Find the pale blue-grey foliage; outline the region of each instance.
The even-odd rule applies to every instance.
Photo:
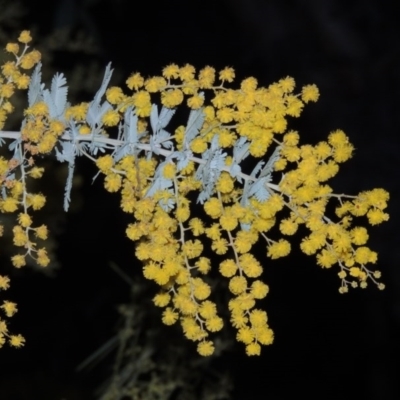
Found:
[[[19,161],[19,162],[23,162],[24,161],[22,156],[21,147],[22,141],[21,137],[19,137],[9,144],[9,150],[14,152],[12,159],[13,158]]]
[[[76,150],[75,145],[70,141],[61,141],[60,144],[62,148],[61,153],[56,147],[56,156],[58,161],[63,162],[68,162],[68,174],[66,182],[65,190],[64,195],[64,210],[68,211],[70,200],[70,193],[72,188],[73,176],[75,166],[75,162]]]
[[[51,118],[64,120],[64,114],[67,103],[67,98],[68,88],[66,85],[67,83],[66,79],[62,73],[61,74],[57,74],[53,77],[50,91],[47,89],[43,90],[43,98],[49,109],[49,114]]]
[[[71,198],[70,194],[72,189],[73,179],[75,164],[74,162],[68,164],[68,174],[66,182],[65,190],[64,195],[64,202],[63,207],[64,205],[64,211],[66,211],[67,212],[69,208],[69,204],[71,200]]]
[[[166,127],[175,113],[177,109],[172,109],[164,107],[163,106],[159,115],[158,112],[158,108],[156,104],[153,104],[150,116],[150,121],[153,132],[157,132],[162,129]]]
[[[62,120],[66,126],[65,135],[59,140],[55,150],[58,161],[68,163],[68,176],[65,189],[64,210],[68,210],[76,157],[87,151],[94,155],[107,149],[112,150],[113,160],[117,162],[127,155],[138,155],[142,150],[149,159],[153,154],[165,157],[164,161],[159,163],[146,197],[151,197],[158,191],[167,191],[172,195],[170,199],[159,201],[159,205],[168,212],[175,207],[174,180],[163,177],[164,166],[172,162],[176,163],[178,172],[185,168],[194,157],[190,145],[198,135],[204,123],[205,117],[203,109],[191,110],[186,127],[181,151],[174,147],[173,135],[165,129],[177,110],[164,107],[159,111],[157,105],[153,104],[150,115],[151,132],[138,133],[137,129],[138,117],[133,107],[129,107],[124,114],[124,122],[118,126],[118,137],[115,143],[106,140],[102,133],[103,127],[102,119],[105,113],[114,107],[107,101],[102,101],[111,78],[113,71],[111,64],[107,65],[101,86],[89,104],[86,120],[92,131],[83,141],[78,126],[73,119],[65,120],[65,110],[69,105],[67,101],[68,88],[64,74],[57,74],[53,77],[50,91],[41,82],[41,62],[33,71],[28,91],[28,102],[30,107],[39,101],[44,101],[48,106],[50,117]],[[248,206],[250,198],[254,198],[261,202],[266,201],[270,195],[268,184],[271,180],[275,162],[279,159],[280,147],[277,147],[267,162],[259,161],[248,178],[242,173],[241,162],[248,157],[250,144],[246,137],[240,137],[233,146],[232,161],[228,169],[225,163],[227,155],[219,145],[219,135],[215,134],[208,149],[201,156],[202,161],[198,166],[194,177],[203,184],[196,202],[203,204],[215,193],[215,185],[222,171],[226,171],[240,183],[244,183],[241,205]],[[21,138],[13,141],[9,147],[14,153],[14,158],[20,160]],[[242,229],[250,230],[251,224],[242,225]],[[140,140],[146,136],[145,141]],[[22,126],[26,123],[24,119]]]
[[[232,161],[229,172],[231,176],[237,179],[239,183],[242,183],[242,179],[240,175],[241,171],[241,166],[238,164],[243,160],[249,155],[249,151],[250,143],[248,142],[246,137],[240,137],[235,144],[233,150],[233,154]]]
[[[205,117],[204,113],[202,109],[198,109],[196,110],[191,110],[189,115],[188,122],[186,126],[184,138],[184,149],[189,149],[190,144],[193,140],[198,134],[203,124]],[[205,96],[202,93],[199,94],[203,97]]]
[[[136,146],[138,142],[138,137],[137,126],[138,118],[136,114],[135,115],[131,106],[124,112],[124,125],[121,131],[121,128],[118,137],[119,141],[123,142],[122,144],[115,148],[115,150],[113,158],[116,163],[122,158],[127,155],[136,155],[137,151]]]
[[[176,158],[177,162],[177,170],[178,172],[187,167],[193,155],[192,151],[190,149],[186,149],[188,150],[180,152],[177,151],[172,154],[173,158]]]
[[[270,196],[270,193],[267,187],[267,183],[271,181],[272,177],[272,174],[275,162],[279,159],[280,146],[275,148],[273,153],[266,164],[262,160],[257,163],[250,175],[251,179],[246,180],[242,196],[241,203],[243,206],[247,206],[250,198],[254,196],[258,201],[263,202],[267,200]]]
[[[92,100],[89,105],[87,114],[86,119],[89,125],[92,129],[92,134],[97,134],[100,132],[102,124],[101,123],[102,116],[109,110],[113,107],[106,101],[102,104],[100,104],[101,99],[105,93],[113,72],[113,69],[111,69],[111,62],[106,67],[106,68],[102,83],[99,89]]]
[[[212,140],[210,148],[203,153],[201,157],[205,160],[205,164],[200,164],[196,172],[196,179],[202,182],[202,190],[197,198],[197,202],[202,204],[211,197],[214,191],[215,184],[225,166],[225,159],[227,155],[226,153],[223,153],[221,148],[219,148],[219,135],[215,135]]]
[[[29,107],[33,106],[35,103],[41,101],[43,98],[43,93],[44,87],[45,85],[41,83],[41,68],[42,64],[39,62],[36,66],[30,78],[30,82],[28,90],[28,103]]]
[[[70,200],[70,193],[72,189],[73,176],[74,172],[75,164],[75,158],[79,153],[75,143],[75,139],[79,134],[76,126],[74,121],[69,121],[69,129],[68,131],[71,137],[71,140],[63,140],[58,142],[61,147],[61,151],[60,152],[56,146],[55,151],[58,162],[68,162],[68,174],[66,182],[64,197],[64,210],[68,211]]]
[[[171,179],[167,179],[163,177],[163,170],[166,165],[171,161],[167,160],[158,165],[157,169],[156,169],[152,184],[146,193],[145,197],[151,197],[158,191],[160,191],[168,189],[172,186],[173,186],[173,182]]]
[[[171,139],[171,134],[164,129],[168,124],[176,111],[175,109],[170,109],[163,106],[159,115],[157,105],[153,104],[150,116],[150,122],[153,132],[153,133],[150,137],[150,144],[151,152],[148,153],[148,158],[150,158],[152,153],[159,155],[161,147],[169,150],[173,148],[173,142],[169,139]]]

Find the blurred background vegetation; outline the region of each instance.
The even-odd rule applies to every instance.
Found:
[[[378,269],[382,270],[387,289],[382,293],[373,287],[343,295],[338,294],[339,281],[335,271],[322,271],[313,260],[295,249],[289,258],[272,262],[266,259],[264,277],[271,290],[263,304],[275,333],[275,342],[257,358],[246,358],[242,345],[234,342],[234,332],[227,327],[218,346],[217,358],[201,359],[179,331],[162,325],[159,312],[150,301],[156,289],[141,276],[141,265],[134,257],[132,244],[124,235],[129,218],[118,208],[118,198],[103,191],[101,179],[91,182],[96,170],[84,159],[78,165],[70,210],[66,215],[62,209],[66,169],[53,159],[43,160],[47,174],[37,182],[49,202],[36,219],[48,224],[53,234],[48,244],[54,260],[46,275],[34,268],[13,269],[9,260],[9,238],[3,238],[0,256],[0,272],[12,278],[9,299],[18,302],[19,311],[11,323],[14,331],[22,333],[28,341],[23,349],[2,349],[0,357],[0,400],[40,400],[223,399],[256,399],[261,396],[270,400],[290,398],[297,393],[311,398],[338,399],[390,400],[399,398],[398,376],[400,355],[400,282],[399,209],[398,169],[399,133],[398,105],[400,48],[398,44],[399,16],[393,1],[329,0],[178,0],[135,3],[125,0],[60,0],[56,1],[0,0],[0,45],[15,41],[22,28],[31,30],[35,46],[43,54],[43,80],[48,83],[55,72],[64,72],[69,82],[70,102],[90,101],[102,79],[105,66],[110,60],[115,70],[111,84],[122,85],[130,72],[139,71],[145,76],[157,75],[168,63],[235,67],[238,79],[254,75],[263,86],[290,74],[299,85],[317,83],[322,95],[317,104],[307,106],[299,120],[293,120],[290,127],[299,130],[304,142],[315,143],[325,138],[332,129],[342,128],[357,148],[354,157],[344,165],[332,184],[337,193],[353,194],[379,186],[390,191],[389,222],[370,230],[370,247],[379,252]],[[7,128],[18,130],[22,114],[17,112]],[[21,112],[26,101],[23,95],[15,99]],[[0,51],[0,65],[7,55]]]

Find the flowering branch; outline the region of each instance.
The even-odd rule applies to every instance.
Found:
[[[18,57],[19,44],[10,44],[5,48],[17,59],[2,66],[4,82],[0,80],[0,130],[13,107],[9,101],[15,87],[28,90],[28,106],[19,132],[0,131],[0,139],[11,139],[10,149],[14,154],[9,162],[0,156],[1,212],[15,212],[23,207],[13,231],[15,244],[28,250],[11,258],[15,267],[22,267],[35,245],[28,236],[32,230],[40,240],[46,237],[42,227],[33,228],[28,211],[40,209],[45,203],[44,195],[27,193],[26,177],[40,178],[44,171],[35,165],[36,157],[54,153],[60,162],[68,162],[69,170],[65,192],[64,209],[68,209],[76,156],[85,156],[94,162],[103,176],[106,191],[120,193],[122,210],[132,215],[133,222],[128,225],[126,235],[137,243],[135,256],[143,262],[143,275],[160,286],[160,291],[153,300],[156,306],[164,308],[162,321],[169,326],[179,321],[187,338],[198,342],[197,351],[206,357],[215,351],[210,335],[222,329],[223,321],[217,314],[216,304],[210,300],[211,290],[206,277],[220,255],[219,273],[229,280],[231,324],[238,330],[237,339],[245,344],[247,355],[260,355],[261,346],[273,343],[273,333],[268,325],[266,312],[255,308],[256,301],[265,297],[270,289],[261,279],[263,268],[251,251],[260,240],[266,239],[266,256],[273,259],[289,255],[292,244],[284,237],[293,235],[302,224],[310,231],[300,244],[301,251],[309,255],[316,255],[317,264],[323,268],[338,267],[342,294],[350,287],[366,287],[369,279],[381,289],[385,286],[377,281],[381,272],[368,269],[366,265],[377,262],[377,254],[366,246],[368,235],[366,228],[353,225],[353,218],[366,216],[372,226],[390,218],[385,212],[389,195],[383,188],[364,191],[356,196],[335,194],[326,182],[338,173],[339,165],[352,157],[353,147],[343,131],[337,130],[315,146],[301,145],[299,133],[286,128],[288,119],[300,116],[304,104],[318,100],[319,92],[315,85],[305,85],[300,93],[294,94],[295,80],[288,76],[266,88],[259,87],[256,78],[243,79],[238,89],[229,88],[235,77],[233,68],[224,68],[217,76],[214,68],[207,66],[197,73],[192,65],[179,66],[172,64],[163,69],[162,74],[145,80],[138,72],[127,78],[128,95],[119,87],[108,87],[112,73],[110,63],[106,68],[103,80],[92,101],[72,106],[67,102],[68,84],[63,74],[55,74],[49,90],[41,81],[40,53],[23,51]],[[174,119],[176,108],[185,104],[188,110],[188,122],[181,126]],[[49,261],[44,249],[34,250],[37,262],[44,267]],[[207,241],[217,257],[213,260],[202,255]],[[338,203],[333,216],[326,215],[328,202],[337,199]],[[273,239],[270,230],[278,223],[282,237]],[[19,69],[35,66],[33,73],[26,79]],[[31,39],[25,31],[18,40],[26,45]],[[197,203],[192,205],[188,195],[198,191]],[[283,209],[288,209],[289,217],[281,218]]]

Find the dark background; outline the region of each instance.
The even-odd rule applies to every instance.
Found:
[[[382,187],[390,191],[389,222],[370,229],[370,247],[379,252],[378,269],[382,270],[386,290],[382,292],[371,286],[366,290],[357,289],[345,296],[337,292],[340,283],[335,271],[320,270],[314,259],[295,250],[291,256],[278,262],[265,261],[265,278],[271,289],[264,305],[276,336],[274,344],[262,350],[261,358],[246,358],[242,344],[237,344],[215,363],[216,368],[229,371],[234,381],[233,399],[287,399],[296,395],[311,398],[337,399],[392,400],[399,398],[400,252],[398,227],[399,123],[399,16],[394,1],[274,0],[182,0],[137,2],[121,0],[53,1],[38,0],[32,3],[3,1],[0,5],[6,11],[18,5],[23,12],[13,20],[0,19],[5,32],[15,39],[21,29],[31,29],[35,40],[34,46],[42,52],[40,39],[49,50],[44,56],[53,70],[62,71],[73,80],[75,63],[87,65],[92,74],[82,69],[80,85],[70,90],[77,100],[90,100],[91,87],[99,84],[106,64],[111,60],[115,69],[113,84],[122,84],[131,72],[138,71],[147,76],[158,74],[170,63],[235,67],[238,80],[254,75],[263,86],[289,75],[295,77],[298,87],[310,83],[318,84],[321,96],[317,103],[306,106],[302,116],[289,126],[300,130],[303,143],[324,140],[331,130],[341,128],[348,134],[356,149],[354,157],[344,165],[332,184],[336,193],[356,194],[362,190]],[[80,204],[65,217],[53,212],[57,246],[54,251],[60,266],[50,277],[31,269],[14,271],[6,257],[1,258],[1,273],[10,275],[13,287],[1,296],[18,303],[20,311],[11,321],[11,330],[22,332],[28,341],[23,349],[2,349],[0,356],[0,400],[28,399],[59,400],[91,399],[93,390],[107,374],[109,365],[101,365],[90,371],[76,372],[77,365],[115,334],[116,305],[130,300],[129,286],[108,266],[112,260],[124,271],[140,281],[140,263],[134,259],[132,246],[123,232],[129,219],[118,208],[118,198],[104,192],[100,180],[91,185],[95,171],[89,163],[82,162],[77,171],[83,184],[73,191],[73,199]],[[63,41],[58,50],[54,31],[68,28],[73,39],[79,42],[80,35],[91,38],[91,50],[70,49]],[[62,210],[62,189],[60,185],[58,213]]]

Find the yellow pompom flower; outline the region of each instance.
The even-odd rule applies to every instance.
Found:
[[[199,312],[200,316],[206,319],[209,319],[215,317],[217,312],[216,308],[216,304],[208,300],[206,300],[202,302],[199,308]]]
[[[181,79],[184,81],[189,81],[193,80],[195,73],[195,69],[192,65],[186,64],[185,66],[180,68],[179,75],[180,79]]]
[[[244,292],[247,288],[247,281],[245,277],[243,276],[235,276],[229,280],[229,289],[233,294],[238,295]]]
[[[108,154],[109,155],[102,156],[96,159],[96,166],[98,167],[101,172],[105,173],[107,172],[113,167],[114,163],[112,156]]]
[[[262,344],[265,345],[269,345],[273,343],[274,338],[274,334],[272,330],[264,326],[257,329],[257,341]]]
[[[15,198],[9,197],[8,197],[2,202],[0,202],[0,209],[4,212],[13,212],[17,210],[18,208],[18,202]]]
[[[336,148],[337,147],[339,147],[347,145],[349,142],[348,138],[342,130],[335,130],[329,134],[328,139],[329,144]]]
[[[104,184],[105,189],[110,192],[116,192],[120,189],[122,180],[120,175],[114,173],[110,173],[112,174],[109,174],[105,177]]]
[[[231,317],[230,320],[232,324],[232,326],[238,329],[243,328],[245,327],[248,322],[248,319],[241,310],[237,311],[232,311]]]
[[[19,47],[18,43],[8,43],[6,46],[5,50],[10,53],[17,54],[19,51]]]
[[[234,110],[228,107],[226,107],[219,109],[217,112],[217,118],[223,123],[227,123],[231,122],[234,118],[235,115]]]
[[[247,253],[251,248],[254,243],[251,239],[253,239],[251,237],[247,231],[239,231],[234,241],[234,243],[236,250],[240,253]]]
[[[164,307],[168,305],[171,299],[171,296],[166,292],[160,292],[162,293],[158,293],[153,299],[154,304],[159,307]]]
[[[319,96],[319,91],[316,85],[314,84],[310,85],[307,85],[302,88],[301,96],[303,101],[306,103],[311,102],[309,101],[315,102],[318,100]]]
[[[83,102],[75,106],[71,107],[71,111],[70,112],[72,117],[76,119],[77,120],[82,121],[86,119],[86,117],[88,110],[89,104]]]
[[[118,123],[120,119],[120,115],[116,111],[112,110],[109,110],[105,112],[102,118],[102,121],[104,125],[109,127],[116,126]]]
[[[115,86],[107,89],[106,94],[106,98],[109,103],[113,104],[117,104],[121,102],[124,98],[125,97],[123,92],[121,88]]]
[[[211,88],[215,80],[215,70],[213,67],[207,66],[206,67],[199,71],[199,84],[201,88]]]
[[[8,61],[4,63],[1,68],[3,75],[7,78],[14,76],[19,72],[15,62],[13,61]]]
[[[388,220],[389,219],[389,215],[388,214],[383,212],[379,209],[370,209],[367,214],[368,220],[371,225],[376,225]]]
[[[37,257],[36,262],[37,260],[38,265],[45,267],[50,263],[50,260],[47,254],[47,252],[45,248],[42,248],[37,250]]]
[[[222,318],[218,317],[217,315],[206,320],[206,327],[208,331],[212,332],[216,332],[220,331],[223,327],[223,322]]]
[[[280,231],[284,234],[287,235],[291,235],[295,234],[298,228],[298,224],[296,223],[291,219],[286,219],[282,220],[279,226]]]
[[[132,96],[132,102],[135,107],[140,108],[144,108],[148,106],[151,106],[151,99],[150,95],[147,91],[141,90],[140,90]]]
[[[170,108],[174,108],[180,104],[181,104],[184,99],[184,95],[180,89],[173,89],[171,90],[163,91],[161,95],[161,102],[165,107]]]
[[[352,144],[348,143],[348,144],[336,147],[333,152],[333,158],[336,162],[341,163],[346,161],[351,158],[354,148]]]
[[[19,246],[24,246],[27,244],[28,240],[28,238],[25,232],[22,228],[21,226],[17,225],[13,227],[13,241],[14,245]]]
[[[21,74],[15,81],[18,89],[27,89],[29,86],[30,81],[30,77],[29,76],[25,74]]]
[[[288,134],[287,132],[283,138],[283,143],[287,146],[297,146],[299,142],[300,137],[297,131],[289,131]]]
[[[42,225],[36,228],[35,229],[35,234],[39,239],[46,240],[48,236],[48,230],[46,225]]]
[[[30,34],[30,31],[26,30],[23,30],[20,34],[18,38],[18,41],[21,43],[27,44],[28,43],[32,40],[32,38]]]
[[[220,217],[222,214],[223,208],[221,203],[217,198],[213,197],[212,197],[204,203],[204,209],[207,214],[212,218],[214,219]]]
[[[171,179],[175,177],[176,171],[176,165],[172,163],[169,163],[165,165],[163,169],[163,177],[167,179]]]
[[[336,263],[337,263],[338,259],[336,253],[332,251],[324,249],[322,249],[322,250],[317,256],[317,264],[325,268],[329,268]]]
[[[187,101],[188,106],[192,109],[197,109],[201,108],[204,103],[204,98],[201,96],[196,94],[189,98]]]
[[[41,56],[39,52],[31,51],[33,52],[27,53],[23,56],[22,57],[20,61],[20,67],[24,69],[30,69],[34,67],[36,63],[40,60]]]
[[[175,295],[174,299],[173,300],[175,307],[179,309],[181,313],[187,316],[195,316],[198,311],[198,304],[188,296],[182,295],[178,294],[180,295]]]
[[[196,153],[202,153],[206,151],[208,147],[206,142],[203,138],[197,137],[190,143],[190,147],[193,152]]]
[[[18,221],[21,226],[25,228],[30,226],[32,224],[32,220],[28,213],[20,213],[18,217]]]
[[[247,326],[240,328],[238,332],[236,337],[238,341],[242,342],[246,344],[250,344],[254,339],[254,334],[252,330],[248,327]]]
[[[360,264],[364,264],[368,263],[371,257],[371,250],[367,247],[364,246],[357,248],[355,252],[355,261]]]
[[[22,335],[18,334],[19,335],[10,335],[9,340],[9,344],[14,347],[18,348],[23,346],[25,343],[25,339]]]
[[[204,233],[204,226],[202,221],[198,218],[192,218],[189,222],[189,226],[191,229],[194,236],[198,236]]]
[[[226,193],[230,193],[233,189],[234,187],[234,183],[232,178],[228,172],[223,171],[217,181],[215,186],[217,190],[224,194]]]
[[[283,257],[289,254],[290,252],[291,247],[289,242],[283,239],[278,240],[280,241],[274,243],[268,247],[267,256],[272,258],[273,259]]]
[[[251,324],[253,328],[262,327],[266,326],[268,318],[266,312],[262,310],[257,309],[253,309],[250,313],[249,319]]]
[[[204,300],[208,298],[209,297],[211,293],[211,289],[209,285],[205,282],[200,279],[201,278],[196,278],[194,281],[194,289],[193,293],[196,299],[200,300]]]
[[[9,98],[13,95],[15,87],[14,86],[12,83],[8,83],[0,85],[0,99],[1,97],[5,98]]]
[[[16,268],[20,268],[26,265],[26,263],[25,256],[20,254],[12,257],[11,258],[12,263]],[[14,244],[16,244],[15,242],[14,240]]]
[[[86,135],[90,134],[92,130],[91,129],[88,125],[84,124],[79,127],[79,133],[82,135]]]
[[[246,347],[246,353],[248,356],[259,355],[261,354],[261,346],[256,342],[255,342],[248,344]]]
[[[368,234],[367,230],[363,227],[355,227],[350,231],[352,242],[353,243],[357,245],[362,245],[366,243],[368,239]]]
[[[222,130],[219,134],[218,140],[221,147],[226,148],[230,147],[234,145],[236,141],[236,137],[231,131],[227,130]],[[227,159],[226,162],[228,161]]]
[[[251,254],[247,253],[248,254],[242,254],[239,258],[240,264],[244,272],[248,277],[253,278],[259,277],[262,273],[263,270],[260,264],[256,258]]]
[[[222,276],[229,278],[235,275],[238,269],[238,265],[236,263],[233,259],[226,259],[220,263],[219,270]]]
[[[230,83],[233,82],[233,81],[235,77],[235,73],[234,69],[229,67],[225,67],[224,69],[219,72],[219,79],[222,81],[226,81]]]
[[[197,349],[198,353],[203,356],[209,356],[213,354],[215,349],[214,346],[213,342],[209,341],[202,341],[198,344]]]
[[[219,224],[215,223],[211,225],[211,227],[205,229],[205,232],[206,236],[212,240],[216,240],[220,238],[221,237],[220,226]]]
[[[265,298],[269,291],[269,287],[264,283],[261,281],[257,280],[252,283],[250,290],[251,295],[256,299],[260,299]]]
[[[238,219],[234,216],[230,214],[225,214],[221,216],[219,221],[221,226],[224,230],[231,231],[235,229],[237,227],[238,223]]]
[[[177,79],[179,76],[180,69],[179,68],[176,64],[171,64],[169,65],[163,69],[162,73],[165,78],[169,79],[174,78],[172,79]]]
[[[213,242],[211,247],[213,251],[215,251],[216,254],[221,255],[225,254],[228,250],[228,243],[226,239],[222,238],[221,238],[214,241]]]
[[[9,276],[4,276],[0,275],[0,289],[6,290],[11,286],[9,285],[10,279],[7,277]]]
[[[155,93],[163,89],[164,89],[167,84],[166,80],[162,77],[153,77],[145,81],[145,89],[150,93]]]
[[[209,259],[205,257],[201,257],[196,261],[195,265],[200,273],[202,274],[206,274],[210,271],[211,267],[211,264],[210,259]]]
[[[33,178],[36,179],[41,178],[44,172],[44,168],[38,167],[34,167],[29,171],[29,175]]]
[[[132,89],[137,90],[142,87],[144,83],[144,78],[139,74],[141,73],[133,73],[126,81],[126,83],[129,89],[134,90]]]
[[[257,88],[258,83],[257,79],[253,77],[251,77],[244,79],[241,83],[241,90],[246,93],[255,91]]]
[[[193,241],[189,240],[184,243],[182,247],[183,252],[188,259],[196,258],[197,257],[202,253],[203,249],[203,244],[197,239]]]
[[[190,209],[188,206],[184,205],[185,206],[178,206],[175,212],[175,216],[179,222],[185,222],[190,216]]]
[[[294,78],[287,76],[286,78],[280,79],[278,83],[279,85],[282,89],[284,93],[289,93],[293,91],[295,87],[295,82]]]
[[[1,307],[4,311],[7,316],[7,317],[11,317],[18,311],[17,306],[17,304],[6,300],[7,301],[4,301]]]

